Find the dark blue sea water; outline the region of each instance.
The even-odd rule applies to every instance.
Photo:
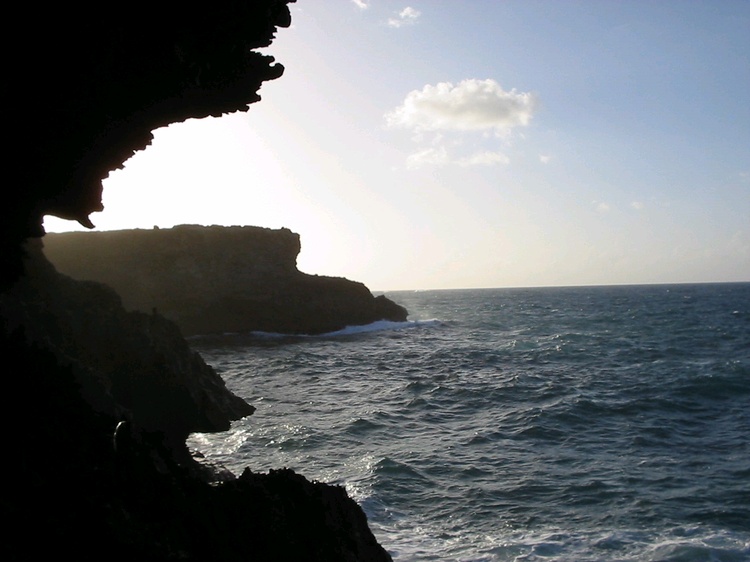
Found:
[[[377,538],[396,560],[533,561],[637,561],[750,560],[750,284],[691,285],[396,292],[387,295],[410,310],[409,323],[378,325],[322,337],[286,338],[255,334],[195,339],[192,344],[223,375],[229,387],[259,409],[224,434],[192,436],[190,444],[239,474],[246,465],[258,472],[287,466],[313,479],[342,484],[364,509]]]

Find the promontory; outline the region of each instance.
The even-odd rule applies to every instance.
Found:
[[[44,253],[60,272],[77,279],[98,281],[110,286],[121,296],[126,309],[147,312],[155,310],[178,325],[186,336],[217,333],[261,331],[288,334],[319,334],[340,330],[348,326],[368,324],[379,320],[406,321],[407,310],[382,295],[375,297],[364,284],[343,278],[305,274],[297,269],[296,260],[301,248],[299,235],[287,229],[272,229],[250,226],[212,226],[182,225],[171,228],[49,234],[44,239]]]

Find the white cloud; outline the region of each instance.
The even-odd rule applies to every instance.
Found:
[[[359,8],[363,10],[367,9],[369,6],[368,2],[365,0],[352,0],[353,3]]]
[[[644,208],[644,204],[641,202],[637,201],[633,201],[630,205],[633,209],[638,211],[643,209]]]
[[[389,18],[388,23],[389,26],[397,28],[407,25],[411,25],[415,23],[420,16],[422,12],[410,7],[406,7],[395,17]]]
[[[550,162],[551,158],[551,156],[547,155],[539,155],[539,159],[542,164],[547,164]]]
[[[516,127],[528,125],[533,115],[536,105],[536,98],[532,93],[518,92],[514,89],[506,91],[495,81],[490,79],[482,80],[471,79],[455,84],[447,82],[424,86],[423,90],[415,90],[409,93],[401,105],[385,116],[389,125],[421,130],[471,131],[490,130],[501,133]]]
[[[412,130],[412,140],[425,147],[407,158],[407,166],[413,168],[425,165],[443,165],[450,164],[465,166],[509,164],[510,160],[504,153],[497,150],[498,144],[507,147],[511,145],[511,138],[523,136],[515,133],[515,129],[526,126],[530,123],[536,106],[536,97],[530,93],[504,90],[495,80],[467,79],[456,84],[445,82],[426,86],[408,93],[401,105],[385,115],[388,126]],[[469,156],[455,156],[451,154],[457,145],[465,145],[463,152]],[[540,160],[545,163],[551,158],[540,155]],[[430,147],[424,146],[431,139]]]
[[[596,206],[596,210],[601,213],[605,213],[610,211],[611,209],[610,205],[608,203],[604,202],[599,202]]]

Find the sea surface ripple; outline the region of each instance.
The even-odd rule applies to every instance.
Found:
[[[692,285],[394,292],[387,295],[410,311],[409,323],[388,323],[317,337],[281,337],[263,333],[199,338],[191,342],[235,392],[257,407],[255,415],[235,423],[229,433],[192,435],[190,445],[239,474],[246,465],[256,472],[288,466],[312,479],[340,484],[363,506],[376,536],[397,561],[438,560],[493,561],[571,560],[750,561],[750,284]]]

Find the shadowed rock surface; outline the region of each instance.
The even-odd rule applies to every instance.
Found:
[[[301,560],[322,561],[391,560],[367,527],[365,515],[340,487],[311,482],[287,469],[259,475],[248,471],[236,480],[203,468],[192,459],[180,437],[198,428],[219,429],[253,409],[227,390],[217,375],[185,345],[175,324],[156,314],[126,313],[114,291],[97,283],[73,280],[56,272],[29,238],[40,238],[45,213],[91,225],[88,214],[101,208],[101,180],[153,139],[150,131],[173,122],[243,110],[257,99],[261,82],[279,77],[284,69],[270,57],[251,50],[271,44],[276,28],[289,26],[288,0],[218,0],[198,5],[168,1],[136,0],[104,8],[81,3],[14,3],[12,19],[24,28],[25,44],[7,34],[17,45],[7,49],[5,80],[12,154],[8,176],[14,179],[0,197],[0,353],[4,359],[3,388],[8,404],[0,410],[7,464],[0,509],[3,526],[3,558],[9,560],[97,560],[268,561]]]
[[[287,469],[258,475],[248,470],[237,479],[217,483],[177,454],[161,433],[130,426],[118,432],[113,443],[116,418],[94,411],[82,396],[72,366],[62,366],[55,354],[45,346],[30,342],[18,331],[0,338],[0,352],[7,364],[3,389],[25,410],[2,409],[7,475],[0,505],[3,522],[3,559],[8,560],[74,560],[230,562],[245,561],[388,561],[391,557],[377,544],[358,505],[340,487],[311,482]]]
[[[158,314],[124,311],[119,296],[109,287],[98,282],[74,280],[58,273],[42,254],[39,240],[29,242],[26,274],[8,291],[0,295],[0,315],[6,319],[5,329],[11,332],[21,329],[30,341],[43,342],[62,364],[70,366],[86,400],[95,410],[116,417],[124,417],[149,431],[159,430],[178,440],[193,432],[227,431],[232,421],[252,414],[255,409],[227,390],[224,381],[188,345],[174,324]]]
[[[168,229],[48,234],[44,239],[44,252],[60,271],[75,278],[99,281],[113,287],[121,297],[126,309],[150,312],[154,309],[177,324],[185,335],[231,332],[261,331],[294,334],[317,334],[340,330],[347,326],[368,324],[379,320],[406,321],[408,311],[383,296],[374,297],[364,284],[341,278],[305,274],[297,270],[296,262],[300,249],[300,236],[287,229],[275,230],[251,226],[233,227],[184,225]]]

